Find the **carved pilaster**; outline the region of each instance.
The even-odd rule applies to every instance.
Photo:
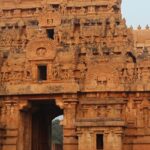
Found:
[[[78,135],[78,143],[79,147],[78,145],[78,150],[89,150],[94,149],[93,145],[94,147],[93,143],[94,144],[93,138],[94,140],[93,136],[94,137],[92,132],[90,132],[86,129],[82,129],[80,134],[79,132]]]
[[[65,98],[64,101],[64,123],[63,121],[64,129],[64,150],[77,150],[78,146],[78,144],[76,132],[75,127],[76,113],[77,99],[75,98]]]
[[[109,149],[114,150],[122,150],[123,142],[122,134],[123,132],[122,128],[119,129],[115,128],[111,128],[107,130],[105,134],[104,146],[105,150],[111,150]]]
[[[16,146],[18,135],[18,117],[19,113],[18,108],[18,104],[17,99],[9,98],[8,98],[3,101],[2,100],[1,109],[1,115],[0,119],[1,123],[3,123],[0,128],[1,132],[0,130],[2,136],[0,136],[0,141],[2,149],[9,150],[11,146],[11,149],[16,150]],[[6,138],[3,138],[4,137]]]
[[[31,111],[31,105],[28,100],[20,100],[19,103],[19,114],[18,121],[19,119],[18,135],[17,149],[20,150],[26,150],[26,149],[30,150],[31,148],[31,122],[32,118],[31,120],[32,117],[30,109]],[[27,134],[24,134],[25,133]]]
[[[0,124],[0,150],[2,150],[3,144],[4,144],[5,134],[5,127],[1,122]]]

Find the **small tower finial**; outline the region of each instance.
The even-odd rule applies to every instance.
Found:
[[[133,26],[131,24],[130,29],[133,30]]]
[[[149,25],[146,25],[146,29],[149,30]]]
[[[141,26],[140,25],[136,28],[139,30],[141,30]]]

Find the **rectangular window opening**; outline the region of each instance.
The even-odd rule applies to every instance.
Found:
[[[97,134],[96,137],[96,150],[103,150],[104,146],[104,144],[103,141],[104,143],[103,138],[103,134]]]
[[[10,52],[7,51],[3,52],[3,58],[6,59],[8,58],[9,54],[9,53]]]
[[[54,29],[47,29],[46,32],[47,30],[47,34],[48,38],[53,39],[54,39]]]
[[[45,65],[39,65],[38,68],[38,80],[41,81],[47,80],[47,66]]]

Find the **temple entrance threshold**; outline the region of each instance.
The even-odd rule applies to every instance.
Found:
[[[32,110],[31,116],[32,114],[31,121],[32,119],[31,124],[31,150],[52,150],[52,120],[58,116],[63,114],[63,110],[62,110],[55,104],[55,100],[52,100],[48,101],[33,101],[31,102]]]

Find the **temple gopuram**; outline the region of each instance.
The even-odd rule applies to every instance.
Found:
[[[150,30],[148,26],[144,29],[139,28],[136,30],[127,27],[126,22],[121,13],[121,0],[0,0],[0,150],[52,150],[51,130],[52,120],[58,116],[63,115],[64,117],[60,124],[63,126],[63,150],[150,150],[150,51]]]

